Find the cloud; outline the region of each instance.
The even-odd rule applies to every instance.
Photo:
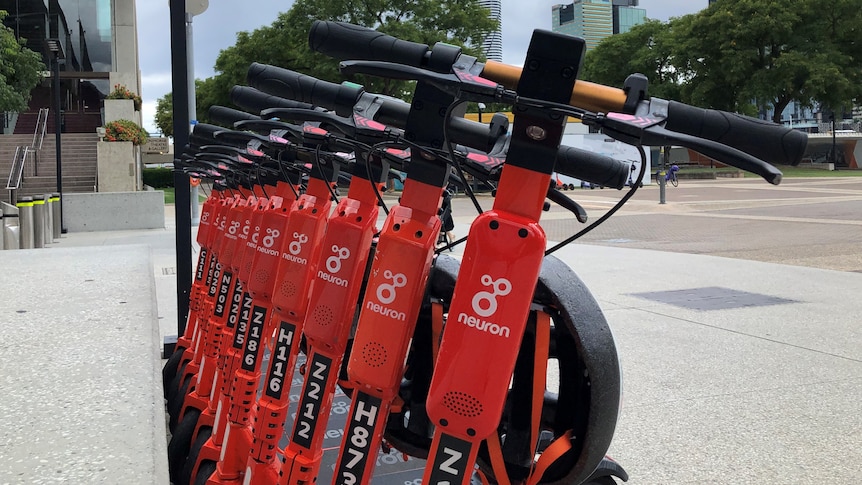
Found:
[[[154,123],[154,119],[156,111],[156,101],[144,101],[142,104],[141,114],[142,118],[142,127],[151,134],[156,134],[159,130]]]

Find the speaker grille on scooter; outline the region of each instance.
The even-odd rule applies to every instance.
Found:
[[[330,325],[333,321],[333,313],[330,307],[323,305],[318,305],[314,310],[312,314],[313,321],[317,323],[320,326],[326,326]]]
[[[444,395],[443,401],[445,406],[452,412],[463,417],[472,418],[480,415],[483,411],[483,407],[481,401],[474,397],[465,393],[454,391],[450,391]]]
[[[258,269],[255,273],[254,277],[257,282],[261,284],[266,284],[269,280],[270,276],[270,272],[266,269]]]
[[[384,346],[377,342],[369,342],[362,348],[362,356],[366,364],[371,367],[381,367],[387,362],[387,352]]]
[[[297,285],[293,281],[287,280],[283,280],[279,286],[279,289],[282,296],[288,298],[295,296],[297,291]]]
[[[250,274],[251,273],[252,265],[252,261],[245,261],[244,267],[244,271],[242,271],[246,274]]]

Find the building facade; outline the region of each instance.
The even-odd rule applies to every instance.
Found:
[[[9,12],[3,23],[15,32],[16,37],[25,39],[27,48],[41,54],[49,71],[53,69],[54,56],[48,47],[48,39],[58,39],[63,56],[59,61],[59,73],[61,88],[62,131],[93,133],[102,123],[102,101],[115,84],[122,84],[139,95],[141,91],[135,4],[135,0],[0,0],[0,9]],[[51,108],[53,99],[50,76],[33,90],[28,112],[38,112],[39,108]],[[15,128],[15,132],[32,132],[32,126]]]
[[[635,26],[646,22],[646,9],[637,8],[639,4],[639,0],[613,0],[613,33],[618,34],[625,33],[631,30]]]
[[[583,38],[586,43],[587,50],[594,48],[605,38],[613,34],[613,5],[611,0],[578,0],[570,4],[552,6],[552,31]]]
[[[498,29],[490,34],[484,41],[482,47],[487,59],[495,61],[502,62],[503,57],[502,38],[502,17],[501,13],[502,7],[502,0],[479,0],[478,3],[483,7],[489,9],[490,12],[489,17],[498,22]]]

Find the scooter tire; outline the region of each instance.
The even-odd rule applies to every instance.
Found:
[[[173,433],[178,425],[180,416],[186,395],[190,392],[190,388],[193,381],[192,376],[187,376],[173,400],[168,402],[169,424],[170,431]]]
[[[212,435],[212,427],[201,427],[197,437],[192,445],[190,449],[184,466],[178,479],[173,485],[189,485],[193,483],[198,483],[198,477],[204,475],[208,478],[213,473],[206,474],[200,472],[208,462],[213,464],[212,472],[215,472],[215,463],[208,460],[201,463],[198,474],[193,477],[192,474],[201,451],[206,443]]]
[[[194,481],[194,485],[206,485],[208,481],[216,472],[217,465],[215,461],[207,460],[201,463]]]
[[[178,347],[167,360],[162,370],[164,398],[168,398],[169,386],[173,381],[179,370],[184,350],[184,349]]]
[[[192,407],[185,414],[175,429],[168,445],[168,460],[170,477],[172,482],[176,483],[182,471],[188,457],[194,434],[201,411]]]
[[[182,378],[185,372],[188,362],[179,366],[179,369],[172,379],[169,384],[166,385],[166,406],[169,412],[172,407],[172,403],[177,399],[177,395],[183,382],[182,383]]]

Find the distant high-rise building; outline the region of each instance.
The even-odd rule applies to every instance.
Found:
[[[611,0],[576,0],[572,4],[552,6],[552,31],[585,38],[587,50],[596,47],[601,40],[612,35],[614,31],[613,12],[613,5]]]
[[[612,0],[613,10],[613,34],[627,33],[634,26],[644,23],[646,19],[646,10],[640,8],[636,8],[639,4],[639,0]]]
[[[498,28],[496,31],[489,33],[483,43],[482,48],[488,60],[492,60],[502,62],[502,25],[501,6],[502,0],[477,0],[482,7],[488,8],[490,12],[489,17],[498,22]]]

